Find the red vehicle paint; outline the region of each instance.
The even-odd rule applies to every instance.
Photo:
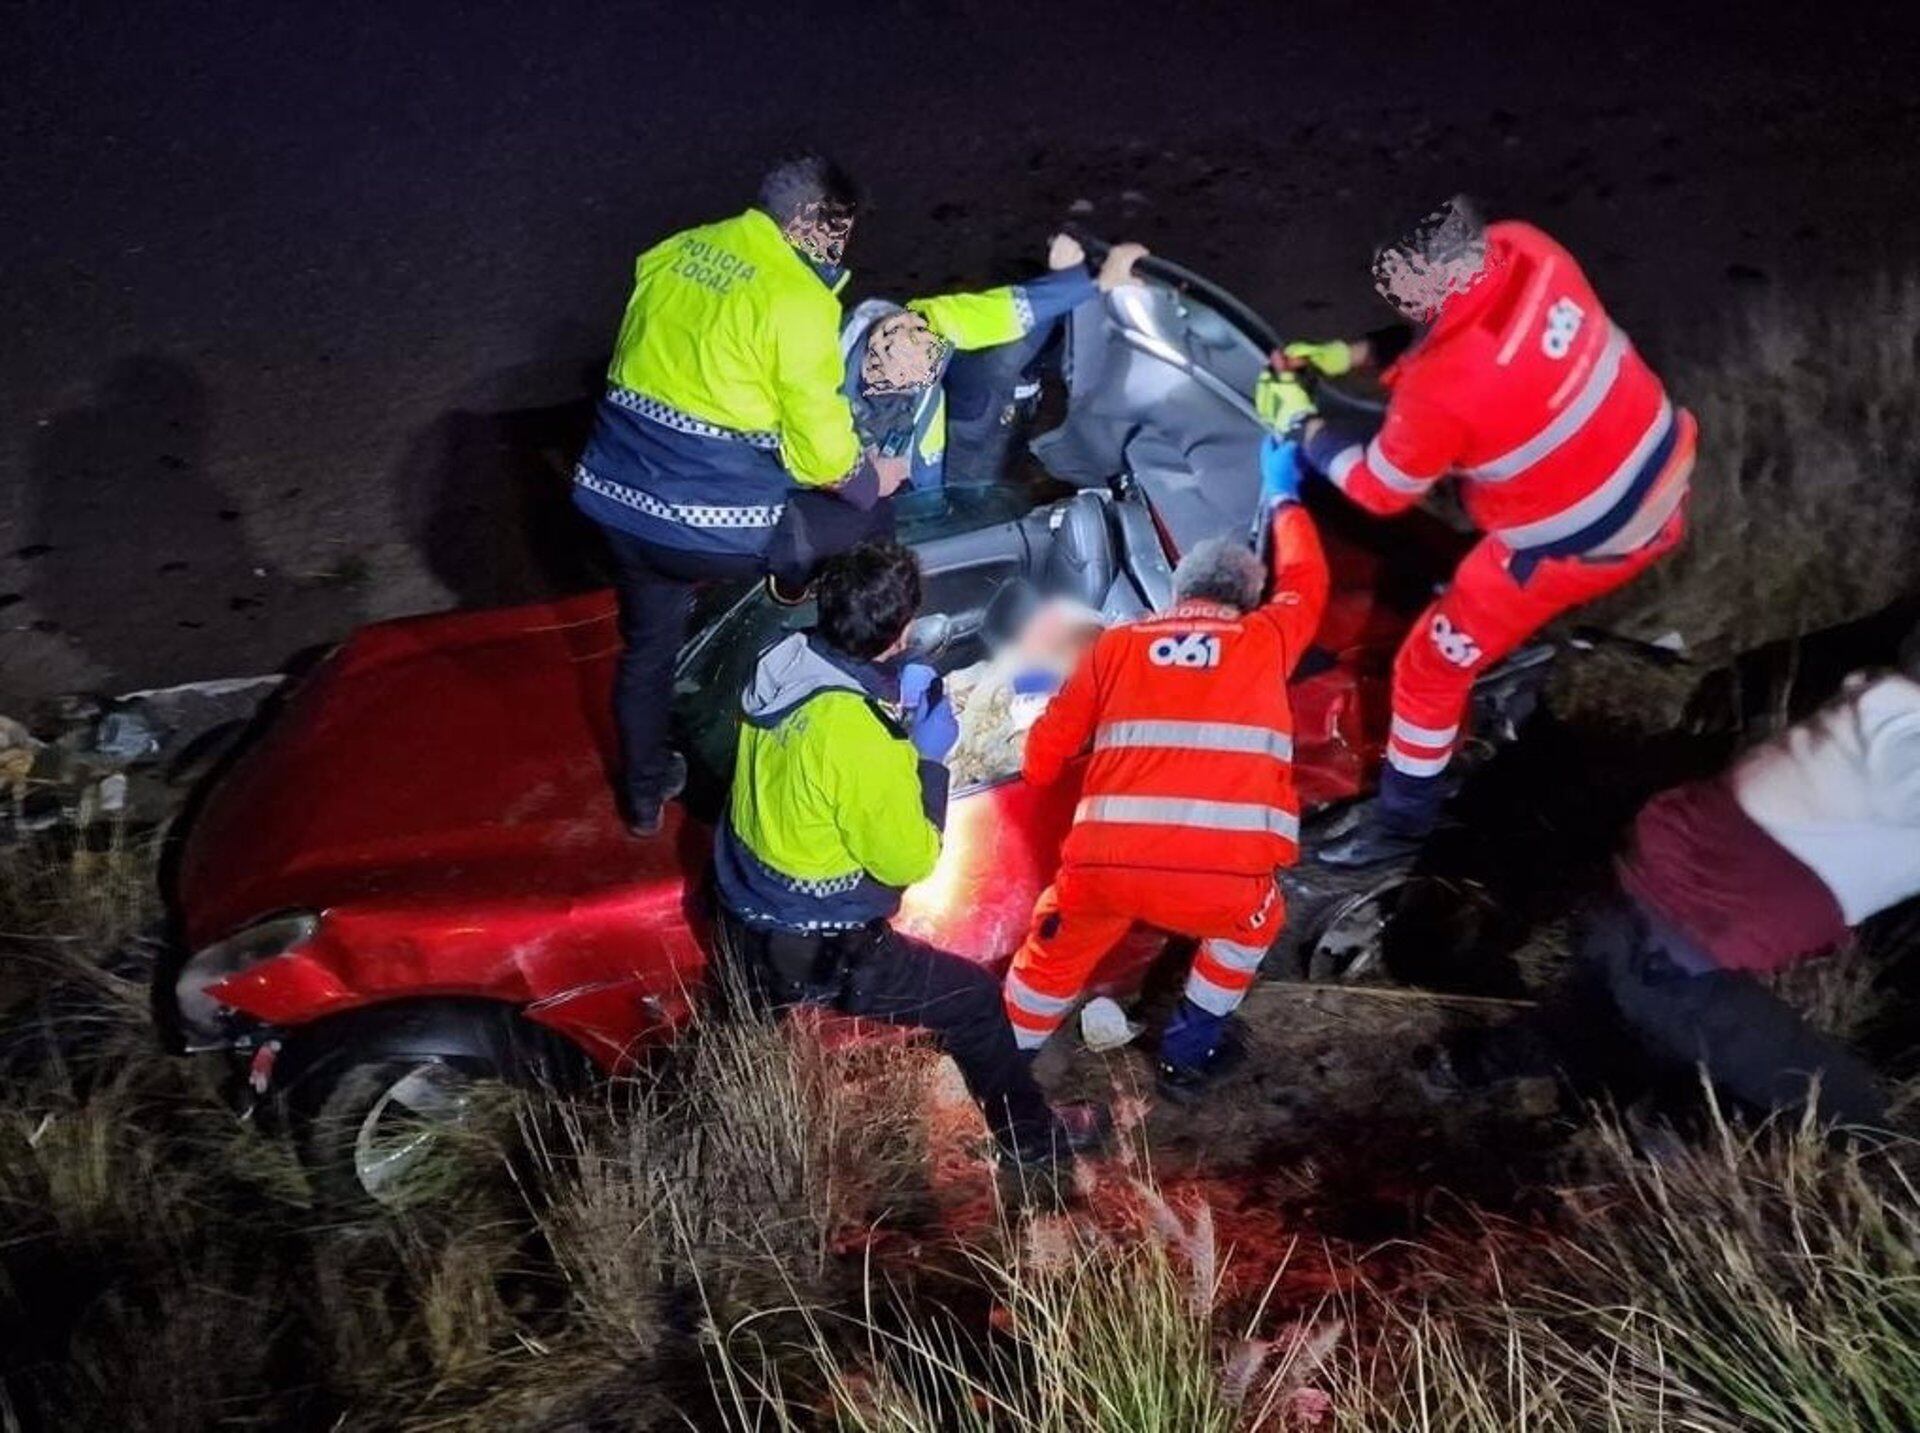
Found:
[[[702,595],[676,671],[676,717],[694,781],[655,839],[631,839],[614,811],[610,688],[618,641],[610,594],[380,623],[361,630],[288,690],[261,734],[207,793],[187,830],[172,896],[185,949],[156,987],[160,1022],[182,1049],[229,1051],[296,1120],[316,1169],[348,1169],[361,1192],[382,1199],[418,1147],[417,1124],[459,1117],[459,1082],[490,1074],[542,1078],[579,1052],[602,1072],[619,1073],[686,1022],[705,976],[704,876],[733,754],[738,693],[759,650],[805,616],[737,588]],[[1175,550],[1213,532],[1248,530],[1256,503],[1260,427],[1246,398],[1273,342],[1253,315],[1194,276],[1163,264],[1162,286],[1125,290],[1074,311],[1064,343],[1067,414],[1030,449],[1047,474],[1029,482],[908,494],[894,500],[902,536],[922,555],[928,611],[945,619],[934,660],[945,671],[987,654],[1005,635],[1002,598],[1059,592],[1123,620],[1169,602]],[[1325,494],[1313,496],[1334,584],[1320,634],[1292,681],[1298,792],[1308,812],[1368,791],[1383,755],[1391,659],[1410,621],[1459,550],[1457,537],[1420,515],[1384,528]],[[897,922],[917,935],[992,967],[1009,960],[1055,867],[1076,797],[1074,780],[1035,790],[1014,779],[955,793],[938,869],[908,893]],[[1164,942],[1142,931],[1096,973],[1097,991],[1128,995]]]
[[[617,642],[610,596],[602,592],[549,604],[406,619],[363,628],[300,683],[265,732],[212,793],[190,830],[177,896],[187,946],[196,951],[278,911],[319,912],[314,936],[292,951],[245,967],[209,988],[224,1006],[278,1031],[379,1002],[466,996],[500,1002],[567,1036],[604,1069],[615,1070],[682,1019],[702,977],[704,924],[698,896],[710,849],[710,827],[676,803],[658,838],[631,839],[613,809],[610,687]],[[943,856],[935,874],[908,892],[900,926],[978,961],[1002,964],[1020,942],[1035,896],[1051,877],[1074,803],[1073,783],[1037,790],[1014,780],[961,793],[952,804]],[[1385,724],[1385,669],[1406,619],[1374,601],[1370,558],[1336,548],[1336,591],[1322,635],[1332,663],[1295,684],[1299,790],[1310,806],[1357,795],[1378,763]],[[1105,989],[1128,987],[1158,943],[1144,940],[1123,952],[1102,976]]]

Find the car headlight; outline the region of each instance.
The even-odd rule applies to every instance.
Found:
[[[293,912],[266,919],[197,952],[186,961],[175,981],[174,992],[182,1030],[189,1049],[219,1048],[230,1044],[225,1019],[227,1008],[209,993],[209,988],[250,965],[285,954],[310,940],[319,926],[319,916],[309,912]]]

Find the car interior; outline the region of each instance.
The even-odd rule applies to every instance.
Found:
[[[1167,607],[1172,599],[1170,554],[1216,532],[1243,530],[1257,501],[1259,427],[1248,398],[1268,348],[1220,311],[1236,302],[1182,271],[1179,290],[1162,281],[1123,289],[1075,311],[1049,361],[1068,393],[1059,424],[1028,445],[1047,476],[902,494],[894,500],[900,537],[920,553],[925,580],[923,613],[909,633],[908,647],[944,675],[975,667],[1011,644],[1041,604],[1060,597],[1097,612],[1108,625]],[[733,762],[736,700],[759,653],[785,633],[811,625],[812,606],[779,607],[755,588],[708,596],[697,609],[676,680],[677,707],[698,766],[723,787]]]
[[[997,489],[914,494],[903,500],[902,535],[920,555],[926,580],[923,614],[909,631],[908,647],[944,674],[986,659],[1017,634],[1043,600],[1062,596],[1099,612],[1107,622],[1130,619],[1168,603],[1173,571],[1144,498],[1138,492],[1085,490],[1035,505],[1033,490],[1009,485]],[[677,706],[702,767],[723,780],[733,760],[735,703],[759,653],[787,632],[807,629],[814,620],[813,606],[779,607],[758,586],[734,593],[727,609],[687,648],[676,683]],[[978,522],[993,511],[989,503],[1002,511],[995,521]]]
[[[1168,604],[1173,572],[1147,507],[1140,495],[1087,490],[1038,507],[1022,518],[971,531],[933,538],[917,545],[926,573],[926,613],[909,633],[909,646],[944,673],[982,659],[1013,639],[1035,608],[1047,597],[1065,597],[1098,612],[1109,623],[1131,619]]]

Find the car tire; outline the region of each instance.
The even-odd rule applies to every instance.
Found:
[[[500,1073],[475,1061],[429,1056],[346,1061],[331,1070],[310,1111],[296,1122],[298,1148],[319,1202],[334,1209],[404,1209],[429,1201],[440,1188],[434,1174],[445,1169],[448,1145],[473,1125],[487,1086],[500,1084]]]
[[[586,1080],[589,1066],[579,1051],[559,1036],[523,1020],[512,1010],[482,1002],[449,1002],[375,1008],[338,1017],[297,1033],[281,1056],[281,1108],[318,1200],[343,1212],[407,1208],[446,1193],[447,1149],[457,1137],[485,1140],[498,1132],[506,1088],[577,1090]]]
[[[1289,895],[1288,924],[1270,953],[1266,966],[1274,979],[1312,983],[1401,983],[1388,961],[1388,942],[1407,938],[1409,930],[1452,945],[1468,945],[1480,935],[1492,909],[1490,898],[1477,885],[1447,880],[1413,870],[1410,861],[1406,867],[1352,871],[1316,871],[1302,883],[1306,889]]]

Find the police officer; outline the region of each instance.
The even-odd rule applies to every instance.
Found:
[[[1445,789],[1442,778],[1459,739],[1474,680],[1551,619],[1634,580],[1682,542],[1696,426],[1608,314],[1571,254],[1544,233],[1522,222],[1482,223],[1465,200],[1456,198],[1375,257],[1378,292],[1421,328],[1419,339],[1381,374],[1391,394],[1383,428],[1369,439],[1311,419],[1304,430],[1307,458],[1351,500],[1378,516],[1393,515],[1417,503],[1444,477],[1456,475],[1466,512],[1483,533],[1446,588],[1417,620],[1395,660],[1387,768],[1368,820],[1317,853],[1328,865],[1365,866],[1413,853],[1437,821]],[[1378,340],[1292,345],[1280,359],[1282,369],[1307,364],[1331,376],[1393,357]],[[1277,422],[1299,418],[1310,406],[1298,386],[1272,375],[1263,392]]]
[[[849,314],[842,341],[847,354],[845,388],[862,439],[885,453],[904,453],[912,462],[908,484],[919,490],[954,482],[994,482],[1001,477],[1015,391],[1059,322],[1084,301],[1131,281],[1134,266],[1148,251],[1133,242],[1113,245],[1095,274],[1088,271],[1084,247],[1064,232],[1050,240],[1047,273],[1017,284],[909,300],[904,307],[878,298],[860,304]],[[950,459],[949,432],[968,441]]]
[[[894,661],[922,596],[917,558],[897,543],[879,541],[824,563],[817,583],[818,627],[788,636],[764,652],[743,695],[738,756],[729,809],[715,841],[722,950],[775,1009],[810,1002],[867,1018],[927,1029],[957,1064],[1004,1152],[1019,1163],[1045,1163],[1104,1134],[1104,1112],[1085,1106],[1052,1112],[1015,1045],[992,974],[970,961],[897,933],[888,924],[907,886],[931,874],[939,854],[948,790],[945,759],[959,735],[954,714],[925,665]]]
[[[765,177],[755,206],[734,217],[674,234],[641,255],[592,435],[574,473],[575,505],[603,528],[615,558],[623,649],[613,697],[621,751],[625,819],[636,836],[658,832],[665,804],[683,788],[687,767],[666,739],[672,666],[683,637],[694,587],[702,581],[761,576],[791,597],[802,591],[815,561],[887,528],[882,502],[904,479],[908,462],[862,449],[841,384],[838,293],[846,279],[841,262],[859,201],[850,179],[829,160],[811,156],[780,164]]]

